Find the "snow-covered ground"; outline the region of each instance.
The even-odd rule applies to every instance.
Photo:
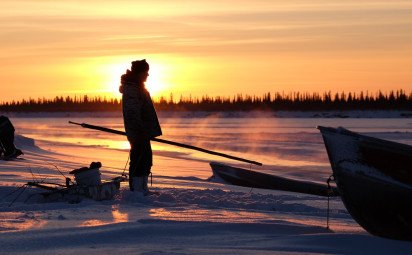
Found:
[[[28,253],[35,254],[243,254],[412,254],[412,242],[391,240],[373,236],[364,231],[349,215],[338,197],[331,199],[330,229],[326,229],[327,202],[325,198],[294,193],[243,188],[222,184],[209,179],[211,171],[207,162],[220,159],[204,157],[200,154],[154,146],[153,189],[161,194],[142,198],[129,191],[126,183],[122,183],[120,191],[113,200],[103,201],[84,199],[79,203],[58,202],[46,203],[39,201],[36,188],[19,188],[29,181],[38,180],[64,183],[64,178],[57,169],[70,178],[68,172],[79,167],[87,166],[94,161],[102,162],[102,179],[108,179],[120,175],[124,170],[127,159],[127,149],[122,149],[120,142],[101,146],[92,145],[93,141],[86,139],[91,133],[83,134],[84,141],[72,142],[64,129],[54,121],[40,122],[12,119],[18,131],[23,130],[16,138],[16,144],[26,153],[22,158],[14,161],[0,161],[0,254]],[[229,150],[218,144],[232,142],[231,153],[269,162],[262,171],[288,169],[281,174],[299,178],[308,177],[315,181],[323,180],[329,171],[320,138],[317,133],[298,132],[280,136],[261,131],[277,145],[272,148],[257,136],[252,134],[253,139],[262,143],[267,150],[260,148],[233,150],[240,147],[229,134],[221,133],[224,141],[213,140],[206,128],[196,135],[207,137],[208,143],[199,138],[200,145],[215,149]],[[410,124],[406,123],[405,133],[389,132],[379,133],[380,137],[411,143]],[[181,141],[176,122],[163,120],[166,133],[175,133],[173,137]],[[40,135],[38,130],[27,123],[33,123],[44,132]],[[301,169],[313,169],[312,173],[304,173]],[[270,158],[276,158],[277,164],[270,162]],[[319,180],[315,178],[316,174],[323,176]],[[236,162],[224,161],[239,166]],[[296,130],[288,125],[289,130]]]

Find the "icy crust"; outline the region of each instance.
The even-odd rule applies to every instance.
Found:
[[[301,194],[285,192],[274,192],[277,194],[261,194],[257,189],[255,193],[240,192],[218,189],[196,189],[174,188],[150,188],[158,194],[144,197],[137,193],[131,192],[125,186],[115,195],[113,200],[101,201],[97,201],[84,197],[76,204],[71,204],[62,199],[56,202],[46,202],[40,194],[43,190],[35,188],[27,189],[24,194],[16,199],[17,194],[4,197],[0,203],[0,212],[9,212],[13,211],[26,212],[49,210],[77,208],[77,209],[89,206],[106,205],[131,206],[141,206],[153,208],[179,208],[181,211],[189,209],[201,208],[211,210],[215,209],[234,210],[256,212],[280,212],[295,213],[305,215],[324,215],[327,209],[317,203],[323,204],[325,199],[319,197]],[[343,208],[333,210],[337,217],[349,217]],[[16,187],[0,187],[0,193],[5,194],[15,191]],[[228,222],[232,219],[221,219]],[[234,218],[231,220],[240,220]],[[245,222],[249,219],[243,219]],[[340,201],[335,198],[336,202]]]
[[[29,204],[18,202],[10,208],[1,203],[0,240],[2,254],[111,254],[115,253],[140,254],[298,254],[353,254],[354,250],[367,254],[401,254],[412,247],[410,243],[379,238],[368,235],[356,225],[337,200],[332,200],[331,223],[332,229],[325,229],[325,200],[310,196],[280,193],[270,194],[249,194],[245,192],[225,191],[221,189],[193,189],[155,188],[161,195],[142,198],[124,188],[113,201],[98,202],[90,200],[85,200],[78,204],[57,203]]]
[[[246,211],[256,211],[291,212],[302,214],[321,214],[326,213],[325,208],[319,208],[315,206],[306,205],[300,202],[308,200],[314,201],[323,199],[315,196],[284,192],[275,195],[271,194],[250,193],[231,191],[227,191],[220,189],[185,189],[163,188],[156,188],[155,190],[161,195],[153,195],[148,197],[142,198],[127,190],[123,189],[118,195],[115,200],[121,204],[142,203],[152,206],[161,208],[176,207],[182,208],[194,206],[209,209],[232,209]],[[345,215],[345,210],[339,210],[338,213]]]

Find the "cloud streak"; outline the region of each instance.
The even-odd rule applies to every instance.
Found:
[[[393,69],[392,73],[404,73],[401,65],[412,64],[412,59],[404,57],[411,55],[412,35],[412,3],[408,1],[340,1],[334,0],[302,1],[239,1],[235,4],[231,1],[115,1],[31,1],[3,1],[0,5],[0,64],[5,67],[0,73],[0,81],[23,85],[28,80],[13,78],[9,78],[17,74],[22,66],[32,65],[40,76],[48,72],[53,64],[73,68],[87,59],[158,54],[197,60],[207,66],[199,69],[215,72],[209,61],[226,60],[226,64],[218,64],[226,68],[237,66],[239,59],[252,59],[257,63],[264,61],[266,66],[258,65],[261,70],[268,70],[259,77],[242,77],[243,80],[256,80],[262,84],[278,84],[289,80],[289,84],[310,83],[311,79],[303,81],[294,80],[291,76],[283,78],[274,77],[270,70],[279,67],[278,61],[283,61],[286,66],[308,68],[305,64],[316,58],[327,58],[336,62],[340,59],[373,58],[380,55],[382,60],[397,64],[397,69]],[[314,69],[319,70],[310,74],[317,77],[311,83],[319,81],[325,63],[313,61]],[[382,64],[378,67],[373,65],[373,61],[366,61],[372,70],[379,70],[389,66]],[[393,79],[398,85],[401,80],[405,85],[412,81],[406,78]],[[61,87],[69,73],[56,72],[62,77]],[[223,81],[237,83],[242,81],[228,78]],[[204,83],[219,83],[212,78]],[[248,67],[240,66],[242,72]],[[336,70],[336,74],[335,81],[340,73]],[[45,80],[38,77],[33,80]],[[389,77],[384,83],[390,83]]]

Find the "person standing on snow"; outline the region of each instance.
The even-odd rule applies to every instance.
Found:
[[[149,195],[148,184],[148,177],[151,172],[151,168],[153,164],[153,159],[150,139],[162,135],[161,129],[155,109],[149,93],[145,87],[145,83],[149,74],[149,64],[144,59],[131,62],[131,70],[127,70],[121,77],[121,85],[119,90],[122,94],[122,106],[125,130],[129,142],[131,147],[130,152],[129,179],[129,186],[131,191],[140,192],[144,195]]]

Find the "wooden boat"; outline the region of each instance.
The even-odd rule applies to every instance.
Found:
[[[412,240],[412,146],[361,135],[343,128],[318,127],[323,137],[329,159],[332,167],[333,173],[342,201],[351,215],[365,230],[374,235],[393,239]]]
[[[278,190],[302,193],[320,196],[339,196],[338,192],[336,188],[329,188],[325,185],[315,183],[296,180],[267,174],[231,166],[215,162],[211,162],[210,165],[212,169],[214,177],[222,179],[226,183],[239,186],[256,188]]]

